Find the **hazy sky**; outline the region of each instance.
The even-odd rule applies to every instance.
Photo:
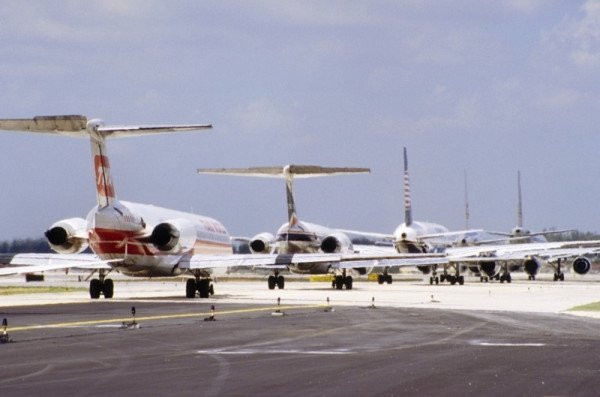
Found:
[[[600,231],[600,0],[398,1],[148,1],[3,1],[0,10],[0,117],[7,118],[52,114],[81,114],[104,119],[107,124],[213,122],[213,131],[109,141],[109,150],[117,195],[123,199],[197,212],[221,220],[232,235],[251,235],[263,231],[274,231],[287,218],[283,181],[196,175],[197,167],[241,167],[292,163],[371,167],[372,174],[297,181],[296,202],[300,218],[332,226],[391,233],[402,220],[402,146],[408,147],[415,219],[434,221],[455,229],[464,226],[463,169],[468,171],[472,226],[506,231],[516,224],[516,173],[522,171],[525,223],[531,230],[553,227]],[[89,144],[86,140],[11,133],[0,133],[1,177],[0,239],[38,236],[57,219],[85,215],[96,202]]]

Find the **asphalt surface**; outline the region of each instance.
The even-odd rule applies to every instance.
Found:
[[[539,314],[496,311],[468,311],[410,308],[340,306],[327,313],[321,305],[281,307],[284,316],[271,315],[277,309],[270,305],[217,304],[214,322],[202,321],[209,316],[211,302],[158,299],[101,301],[83,303],[0,308],[0,318],[7,318],[13,342],[0,345],[0,396],[74,395],[82,396],[133,395],[193,395],[197,396],[274,395],[296,396],[325,395],[598,395],[600,384],[600,320],[574,317],[563,314]],[[122,323],[132,321],[130,311],[133,304],[139,329],[121,329]]]

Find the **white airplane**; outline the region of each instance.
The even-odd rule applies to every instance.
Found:
[[[349,262],[345,264],[307,262],[284,265],[278,267],[268,266],[275,271],[268,279],[268,289],[284,288],[284,276],[278,274],[280,270],[289,269],[292,273],[305,274],[336,274],[331,286],[337,289],[352,289],[353,279],[347,272],[365,275],[375,267],[383,266],[390,267],[405,265],[426,265],[447,263],[441,255],[433,255],[421,252],[387,258],[382,256],[380,261],[368,261],[374,255],[371,248],[353,244],[348,234],[360,235],[363,233],[329,228],[316,224],[298,220],[293,193],[293,182],[295,178],[317,177],[371,172],[366,168],[325,167],[310,165],[288,165],[285,166],[226,169],[197,169],[198,174],[209,174],[285,178],[288,215],[288,221],[281,226],[274,235],[270,233],[261,233],[250,239],[250,249],[255,254],[296,254],[300,253],[327,254],[355,254],[365,258],[363,262]]]
[[[427,222],[414,221],[412,211],[412,202],[408,166],[407,150],[405,146],[403,151],[404,157],[404,200],[405,218],[404,222],[397,227],[393,234],[394,244],[397,252],[402,253],[407,252],[411,253],[424,252],[444,252],[447,247],[453,245],[458,237],[483,232],[479,229],[455,231],[450,231],[445,227],[439,224]],[[431,284],[442,282],[447,280],[453,284],[458,283],[462,285],[464,282],[464,278],[460,273],[459,267],[449,264],[444,266],[442,275],[438,277],[437,272],[437,266],[421,266],[417,268],[424,274],[432,273],[429,280]],[[388,274],[386,269],[378,280],[381,283],[385,281],[390,282],[391,276]],[[454,274],[448,274],[449,269],[454,267]]]
[[[313,263],[325,263],[329,266],[344,266],[347,261],[409,260],[389,254],[367,256],[334,254],[274,255],[233,255],[230,238],[224,226],[216,220],[208,217],[147,205],[118,200],[111,175],[105,140],[111,138],[138,136],[149,134],[206,129],[213,127],[208,125],[105,126],[101,120],[88,120],[83,116],[39,116],[32,119],[0,119],[0,130],[18,131],[90,138],[98,204],[88,214],[86,218],[68,218],[55,223],[44,233],[55,254],[18,254],[13,256],[8,267],[0,268],[0,275],[19,274],[71,268],[88,269],[98,273],[98,278],[90,281],[89,289],[91,299],[97,299],[102,295],[106,298],[113,297],[114,283],[106,277],[113,269],[129,276],[151,277],[158,276],[175,276],[186,273],[193,275],[195,279],[188,279],[186,285],[186,297],[193,298],[197,294],[204,299],[215,292],[210,282],[213,275],[231,266],[279,266],[306,261]],[[94,254],[82,254],[89,244]],[[437,261],[446,261],[438,256]]]
[[[560,234],[573,231],[574,230],[557,230],[537,232],[533,233],[528,229],[523,226],[523,210],[522,199],[521,178],[520,169],[518,172],[518,193],[517,216],[517,224],[509,233],[499,232],[490,232],[491,234],[505,236],[504,241],[511,243],[526,243],[547,242],[545,235]],[[489,240],[487,241],[481,241],[480,243],[500,242],[503,240]]]

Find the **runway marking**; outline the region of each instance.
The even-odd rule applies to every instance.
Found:
[[[292,354],[315,355],[339,355],[352,354],[353,352],[347,349],[333,350],[308,350],[286,349],[287,350],[279,349],[250,349],[228,350],[213,349],[215,350],[200,350],[196,352],[199,354],[222,355],[240,355],[263,354]]]
[[[28,326],[12,327],[8,329],[9,332],[44,329],[55,328],[71,328],[104,324],[129,322],[133,319],[130,317],[123,317],[117,318],[94,320],[77,321],[73,322],[56,323],[32,325]],[[316,305],[305,305],[283,306],[272,306],[259,308],[239,309],[220,311],[214,311],[215,317],[234,314],[252,313],[278,310],[295,310],[315,308],[323,308],[328,305],[323,304]],[[210,316],[211,312],[198,312],[196,313],[184,313],[152,316],[136,317],[136,322],[170,319],[204,317]]]
[[[501,347],[542,347],[547,345],[544,343],[513,343],[491,342],[471,342],[470,344],[478,346]]]

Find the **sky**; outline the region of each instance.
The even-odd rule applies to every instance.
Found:
[[[390,233],[403,221],[402,194],[402,147],[408,147],[414,219],[436,222],[455,230],[464,228],[464,169],[468,175],[471,227],[507,231],[516,225],[517,169],[522,175],[525,226],[535,231],[550,227],[600,231],[600,138],[600,0],[564,1],[557,0],[315,1],[244,0],[227,2],[182,0],[6,1],[0,9],[0,118],[22,118],[54,114],[80,114],[105,120],[105,124],[213,123],[212,131],[109,140],[108,147],[117,196],[125,200],[146,203],[207,215],[221,221],[233,236],[249,236],[266,231],[274,232],[286,220],[285,189],[282,180],[196,175],[198,167],[240,167],[295,164],[371,167],[371,174],[300,180],[294,185],[299,218],[333,227]],[[0,132],[0,203],[0,240],[41,236],[52,223],[61,219],[85,215],[95,204],[95,188],[89,144],[85,139]]]

